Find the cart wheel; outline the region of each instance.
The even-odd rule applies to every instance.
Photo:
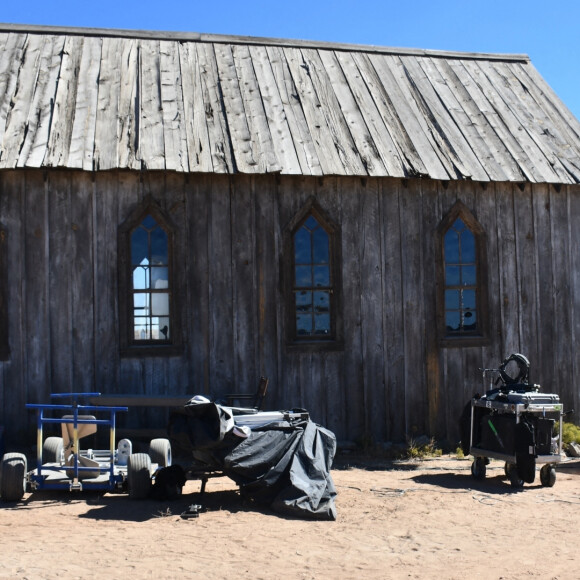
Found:
[[[486,466],[487,462],[485,457],[476,457],[473,462],[471,466],[471,472],[474,479],[479,480],[483,480],[486,475]]]
[[[148,454],[140,453],[130,455],[127,464],[128,491],[130,499],[144,499],[148,497],[151,489],[151,460]]]
[[[526,483],[530,484],[534,482],[535,479],[536,467],[535,457],[528,455],[516,455],[516,464],[519,477]]]
[[[6,453],[2,458],[1,466],[0,495],[4,501],[13,502],[21,500],[26,490],[27,460],[25,455],[18,453]]]
[[[549,487],[553,487],[555,483],[556,479],[556,471],[553,465],[549,464],[544,464],[540,470],[540,479],[542,486]]]
[[[63,457],[63,448],[64,450],[63,439],[60,437],[49,437],[43,442],[42,457],[43,463],[62,463]]]
[[[166,467],[172,465],[172,460],[171,445],[169,439],[158,438],[151,440],[149,447],[149,453],[152,463],[157,463],[161,467]]]
[[[520,489],[523,487],[524,483],[523,479],[521,479],[518,473],[517,465],[509,463],[511,464],[506,464],[506,469],[508,478],[512,487]]]

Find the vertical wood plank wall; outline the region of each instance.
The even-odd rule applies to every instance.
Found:
[[[580,366],[575,340],[580,334],[580,197],[580,186],[526,185],[523,190],[513,184],[442,183],[430,180],[191,175],[159,172],[87,172],[18,170],[0,172],[0,218],[5,238],[5,281],[10,357],[0,363],[0,421],[9,440],[20,437],[34,425],[24,403],[46,401],[50,392],[97,390],[106,393],[213,395],[233,391],[254,392],[260,375],[270,376],[269,408],[307,407],[313,419],[333,430],[339,440],[386,441],[427,434],[457,442],[457,415],[474,392],[485,390],[478,368],[496,365],[511,352],[524,352],[532,362],[531,381],[540,383],[544,391],[560,393],[567,408],[579,408],[580,394],[576,382]],[[177,272],[185,350],[182,356],[133,358],[119,357],[117,285],[117,227],[150,195],[177,224]],[[312,196],[341,230],[343,351],[298,351],[286,349],[282,281],[284,228]],[[491,345],[478,348],[439,348],[435,334],[435,228],[457,200],[462,200],[487,232]]]

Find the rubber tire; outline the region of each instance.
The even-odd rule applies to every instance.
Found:
[[[18,453],[6,453],[2,458],[0,473],[1,473],[0,488],[0,495],[5,502],[16,502],[21,500],[26,491],[27,460],[25,455]]]
[[[542,486],[547,487],[553,487],[556,481],[556,471],[553,465],[549,464],[544,464],[540,470],[540,479]]]
[[[149,496],[152,484],[151,479],[151,459],[148,454],[142,453],[136,453],[129,456],[127,464],[127,478],[129,498],[134,500],[145,499]]]
[[[512,487],[518,489],[523,488],[524,482],[522,478],[520,478],[516,464],[507,464],[506,469],[508,478]]]
[[[42,463],[58,463],[60,464],[63,457],[62,452],[63,454],[64,445],[62,437],[55,437],[47,437],[43,444],[42,455]]]
[[[149,449],[149,453],[152,463],[157,463],[160,468],[170,466],[172,463],[172,454],[170,440],[162,438],[158,438],[150,441]]]
[[[518,474],[521,479],[526,483],[531,484],[535,481],[536,466],[535,457],[528,455],[516,455],[516,462]]]
[[[486,475],[486,466],[487,462],[485,457],[476,457],[472,463],[471,467],[471,471],[473,478],[477,480],[481,480],[485,479]]]

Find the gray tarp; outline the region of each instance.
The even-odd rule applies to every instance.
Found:
[[[238,484],[242,494],[258,502],[268,504],[276,512],[291,516],[330,520],[336,519],[335,497],[336,491],[330,474],[330,470],[336,449],[336,440],[333,433],[309,420],[300,418],[300,413],[287,413],[286,418],[260,427],[254,427],[247,438],[236,436],[230,427],[232,417],[227,408],[213,403],[185,405],[182,411],[172,414],[169,426],[169,432],[173,448],[182,455],[188,453],[193,456],[197,469],[203,465],[209,470],[220,470]]]

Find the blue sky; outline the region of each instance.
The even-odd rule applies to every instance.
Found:
[[[96,2],[65,0],[50,2],[35,0],[21,0],[17,2],[3,2],[0,11],[0,22],[13,23],[196,32],[311,40],[459,51],[529,54],[534,65],[575,115],[580,119],[580,0],[399,0],[294,0],[282,4],[273,0],[223,0],[219,1],[179,0],[100,0]]]

